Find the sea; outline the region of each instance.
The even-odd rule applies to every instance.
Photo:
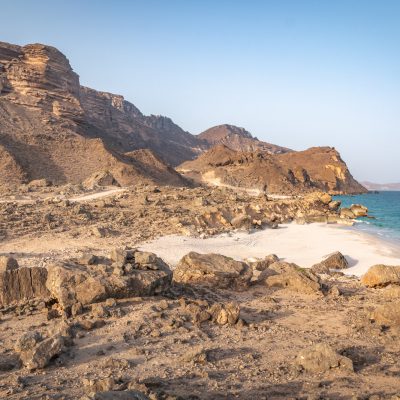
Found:
[[[361,204],[368,207],[370,218],[363,217],[358,219],[354,228],[378,236],[383,239],[393,242],[397,245],[400,245],[400,191],[381,191],[379,192],[369,192],[368,194],[356,195],[334,196],[335,200],[340,200],[342,203],[342,207],[349,207],[353,204]]]

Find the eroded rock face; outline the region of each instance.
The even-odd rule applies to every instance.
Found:
[[[363,193],[367,190],[353,178],[347,166],[334,148],[326,147],[315,147],[301,152],[286,152],[282,154],[270,154],[258,151],[235,151],[230,147],[223,144],[218,144],[192,161],[186,161],[178,167],[178,171],[200,181],[212,184],[220,183],[231,186],[255,189],[268,193],[292,194],[316,191],[322,191],[332,193]],[[332,201],[328,195],[320,199],[327,205]]]
[[[14,303],[22,302],[31,299],[47,299],[49,296],[49,292],[46,287],[47,271],[45,268],[35,267],[29,268],[23,267],[19,268],[17,262],[13,259],[7,258],[3,260],[3,267],[2,272],[0,269],[0,306],[5,306]]]
[[[248,287],[252,274],[251,268],[243,262],[236,261],[231,258],[217,254],[201,254],[194,252],[190,252],[182,258],[176,267],[173,274],[173,278],[175,282],[187,284],[196,284],[213,288],[244,290]]]
[[[2,256],[0,258],[0,273],[7,271],[15,270],[15,269],[19,268],[19,266],[17,260],[12,257]]]
[[[270,287],[287,288],[293,291],[306,294],[319,294],[321,289],[319,278],[312,272],[306,269],[303,269],[293,263],[281,262],[276,262],[262,272],[259,277],[259,281]]]
[[[155,295],[163,292],[169,288],[172,277],[172,272],[162,260],[152,253],[144,253],[137,251],[116,249],[112,253],[117,260],[111,265],[103,264],[91,265],[86,267],[76,264],[58,264],[49,267],[48,278],[46,284],[51,295],[61,304],[63,308],[68,309],[78,302],[84,305],[105,300],[110,297],[118,298]],[[134,258],[137,253],[137,260]]]
[[[400,285],[400,266],[375,265],[369,268],[366,274],[362,275],[361,282],[368,287],[383,287],[391,284]]]
[[[353,371],[353,364],[352,360],[339,354],[330,346],[324,343],[320,343],[308,349],[301,351],[296,358],[296,365],[308,372],[313,373],[323,373],[333,369],[338,370],[338,369],[351,372]]]

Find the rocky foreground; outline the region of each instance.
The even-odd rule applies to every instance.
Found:
[[[1,249],[14,249],[0,254],[0,398],[15,399],[272,399],[395,399],[399,397],[400,267],[373,266],[362,279],[343,275],[349,263],[341,253],[335,253],[309,269],[285,262],[276,255],[240,262],[218,254],[187,253],[173,270],[156,254],[136,250],[138,245],[147,239],[170,233],[177,233],[203,237],[234,230],[274,229],[282,222],[310,223],[315,222],[350,224],[355,216],[366,215],[367,211],[362,205],[344,209],[328,195],[318,192],[302,198],[272,200],[264,195],[255,197],[221,188],[179,188],[146,186],[100,189],[93,180],[82,186],[51,187],[44,180],[21,186],[18,192],[3,193],[0,204]]]
[[[17,259],[1,257],[0,301],[2,312],[0,324],[0,398],[20,399],[246,399],[250,397],[262,399],[286,398],[301,399],[395,399],[400,397],[399,372],[399,313],[400,267],[375,266],[360,280],[344,276],[341,271],[347,267],[347,260],[338,252],[308,270],[282,261],[275,255],[250,263],[239,262],[220,255],[188,253],[172,272],[156,254],[115,248],[107,258],[93,254],[54,265],[49,269],[19,267]]]

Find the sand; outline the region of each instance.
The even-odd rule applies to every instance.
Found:
[[[290,262],[294,262],[303,267],[309,267],[319,262],[327,255],[336,251],[342,252],[348,260],[350,267],[346,272],[353,275],[360,276],[367,271],[370,266],[377,264],[400,265],[400,248],[391,243],[382,240],[366,233],[347,228],[323,224],[314,224],[306,225],[289,224],[281,226],[277,229],[269,229],[256,231],[252,233],[239,232],[221,235],[204,239],[173,235],[165,236],[141,245],[140,249],[154,252],[172,266],[176,265],[180,258],[191,250],[202,253],[219,253],[241,261],[250,258],[260,258],[269,254],[274,253],[284,260]]]

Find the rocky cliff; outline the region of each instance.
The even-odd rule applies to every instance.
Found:
[[[105,170],[110,171],[120,184],[154,181],[160,184],[186,184],[185,180],[166,163],[177,163],[196,155],[198,151],[196,139],[181,129],[170,120],[162,117],[146,117],[136,107],[119,96],[94,90],[80,86],[78,76],[72,69],[67,58],[55,48],[38,44],[29,45],[21,47],[0,42],[0,184],[16,184],[38,178],[46,178],[56,183],[81,182],[94,173]],[[151,153],[158,150],[164,157]],[[135,152],[140,149],[148,149],[144,152]]]
[[[258,140],[243,128],[225,124],[211,128],[197,136],[184,131],[169,118],[155,115],[146,116],[135,106],[119,95],[94,90],[80,85],[79,76],[73,71],[67,58],[56,48],[40,44],[21,46],[0,42],[0,185],[17,184],[35,179],[46,178],[57,184],[82,182],[94,174],[106,172],[112,174],[117,182],[123,185],[150,182],[160,184],[185,185],[189,182],[172,168],[188,160],[197,160],[183,164],[180,170],[202,181],[245,187],[267,188],[275,192],[297,192],[316,188],[332,192],[359,192],[365,190],[353,178],[337,152],[330,148],[312,149],[305,152],[294,152],[288,149]],[[220,146],[203,154],[215,145]]]
[[[331,147],[313,148],[299,152],[290,152],[282,154],[271,154],[264,152],[242,152],[233,150],[224,145],[217,145],[193,161],[188,161],[180,165],[177,170],[183,174],[195,180],[213,185],[235,187],[246,189],[256,189],[270,193],[292,195],[317,190],[322,190],[333,194],[346,193],[362,193],[367,190],[353,178],[344,162],[337,151]]]

